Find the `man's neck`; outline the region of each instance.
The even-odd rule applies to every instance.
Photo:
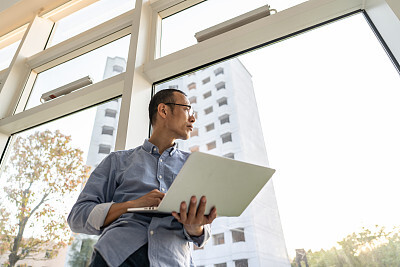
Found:
[[[166,138],[164,137],[153,133],[151,137],[149,138],[149,142],[150,142],[159,148],[159,153],[161,154],[167,149],[175,145],[175,139],[173,138]]]

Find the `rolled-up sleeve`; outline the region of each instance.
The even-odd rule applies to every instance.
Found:
[[[109,209],[113,203],[112,200],[116,187],[115,176],[116,162],[114,159],[114,154],[112,153],[105,158],[91,174],[84,188],[80,194],[75,204],[72,208],[67,220],[70,227],[73,232],[95,235],[99,235],[103,232],[101,228],[108,213]]]

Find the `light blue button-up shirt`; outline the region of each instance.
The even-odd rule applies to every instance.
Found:
[[[190,154],[177,149],[176,145],[166,150],[160,155],[157,147],[145,139],[144,144],[134,149],[114,152],[104,159],[92,173],[68,217],[68,222],[73,232],[89,234],[101,235],[95,247],[110,266],[119,266],[134,252],[148,242],[148,255],[151,266],[193,266],[189,245],[189,241],[194,243],[199,247],[203,246],[210,236],[210,226],[205,224],[203,237],[190,237],[180,223],[173,216],[135,213],[125,213],[107,227],[102,227],[109,209],[114,202],[119,203],[139,198],[155,188],[166,193]]]

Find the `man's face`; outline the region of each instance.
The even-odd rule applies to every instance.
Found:
[[[190,137],[190,133],[193,129],[193,124],[195,121],[194,115],[190,116],[189,113],[190,108],[185,106],[175,105],[167,105],[169,110],[174,112],[170,112],[168,118],[167,116],[167,121],[166,126],[173,136],[173,138],[186,140]],[[190,105],[189,100],[182,94],[174,91],[174,99],[175,99],[174,103],[184,105]]]

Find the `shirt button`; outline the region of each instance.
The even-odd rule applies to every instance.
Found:
[[[160,158],[160,162],[163,162],[162,158],[161,160]]]
[[[165,190],[165,188],[162,188],[163,193]]]
[[[162,175],[159,175],[159,178],[162,179]]]
[[[154,233],[154,231],[152,229],[150,232],[150,235],[153,235]]]

